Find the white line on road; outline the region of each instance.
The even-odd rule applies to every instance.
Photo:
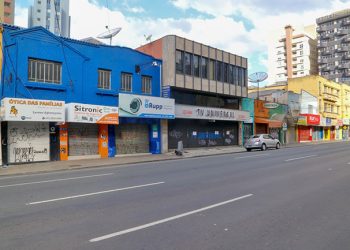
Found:
[[[164,182],[155,182],[157,183],[152,183],[141,185],[127,187],[123,188],[108,190],[98,192],[90,193],[79,195],[65,197],[47,200],[34,202],[27,203],[26,205],[33,205],[45,203],[54,202],[63,200],[72,199],[90,196],[101,194],[109,193],[114,192],[133,189],[144,187],[157,185],[166,183]]]
[[[235,158],[235,159],[239,159],[252,158],[260,157],[264,157],[271,154],[267,153],[264,153],[266,154],[252,155],[248,156],[236,157]]]
[[[218,203],[205,207],[195,210],[181,214],[171,217],[160,220],[146,224],[135,227],[121,231],[109,234],[89,240],[91,242],[96,242],[108,239],[114,237],[144,229],[160,224],[164,223],[181,218],[187,216],[207,210],[215,208],[230,203],[246,198],[247,198],[254,195],[253,194],[250,194],[232,199],[219,203]]]
[[[4,185],[0,186],[0,188],[9,187],[21,186],[35,184],[47,183],[63,181],[70,180],[84,179],[89,178],[105,176],[114,175],[114,173],[107,173],[105,174],[93,175],[77,177],[66,178],[58,179],[47,180],[43,181],[31,182],[22,183],[14,184]]]
[[[318,156],[316,155],[310,155],[306,156],[295,158],[285,160],[285,162],[293,161],[303,159],[314,157]]]

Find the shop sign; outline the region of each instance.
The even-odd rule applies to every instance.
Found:
[[[307,120],[306,116],[299,116],[298,119],[297,125],[307,125]]]
[[[337,119],[337,126],[343,126],[343,120],[341,119]]]
[[[115,124],[115,125],[119,123],[118,112],[118,107],[106,106],[95,105],[76,103],[70,103],[66,104],[67,114],[67,122],[87,123],[108,124]]]
[[[350,125],[350,119],[348,118],[343,118],[343,124],[346,125]]]
[[[150,118],[175,119],[175,99],[157,97],[136,95],[124,94],[119,94],[119,113],[121,117],[131,117]]]
[[[308,114],[303,114],[300,116],[305,116],[307,121],[307,125],[319,125],[320,123],[320,115]]]
[[[249,121],[250,117],[250,116],[249,112],[239,110],[235,110],[215,108],[205,107],[186,105],[176,105],[175,108],[175,112],[176,118],[194,119],[215,120],[239,121]]]
[[[277,103],[264,103],[264,107],[268,109],[274,109],[279,107],[279,104]]]
[[[33,121],[50,122],[65,122],[65,102],[61,101],[49,100],[29,99],[13,98],[4,98],[1,102],[1,116],[2,120],[7,121],[28,121],[35,122]]]

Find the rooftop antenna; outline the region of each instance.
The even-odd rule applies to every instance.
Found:
[[[147,36],[145,34],[144,37],[146,41],[147,42],[151,42],[152,40],[152,34],[151,34]]]
[[[123,28],[117,27],[119,28],[114,28],[110,30],[108,25],[106,26],[105,26],[107,30],[108,31],[104,32],[97,36],[97,38],[102,39],[110,39],[110,45],[112,45],[112,38],[118,34],[121,30]]]
[[[250,74],[248,78],[248,81],[253,83],[257,83],[258,87],[257,96],[258,101],[259,99],[259,89],[260,85],[259,87],[260,82],[261,82],[265,81],[268,77],[268,74],[265,72],[256,72],[251,74]]]

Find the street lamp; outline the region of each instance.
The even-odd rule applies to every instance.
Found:
[[[257,73],[253,73],[249,75],[248,80],[248,81],[253,83],[257,83],[258,89],[257,94],[257,98],[259,101],[259,94],[260,82],[261,82],[265,81],[268,77],[268,74],[265,72],[255,72]]]

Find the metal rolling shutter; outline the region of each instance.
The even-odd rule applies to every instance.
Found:
[[[95,155],[98,155],[98,124],[72,123],[68,124],[69,147],[69,156]]]
[[[49,123],[35,122],[8,122],[8,163],[14,163],[48,161],[50,160],[50,144]]]
[[[148,125],[144,124],[121,124],[116,127],[116,140],[117,154],[124,154],[143,153],[147,153],[150,151],[149,146],[149,132]]]

